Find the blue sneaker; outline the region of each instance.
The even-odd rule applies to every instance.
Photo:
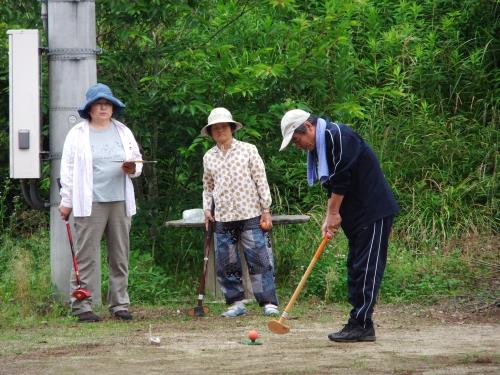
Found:
[[[232,304],[227,311],[222,314],[222,316],[231,318],[235,317],[247,314],[246,313],[246,309],[243,303],[239,301]]]
[[[277,306],[273,304],[266,304],[263,309],[263,312],[265,316],[277,316],[280,314]]]

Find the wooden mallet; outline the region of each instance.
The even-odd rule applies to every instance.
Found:
[[[205,231],[204,254],[204,259],[203,266],[198,289],[198,295],[197,306],[188,310],[187,314],[192,317],[200,317],[204,316],[209,312],[209,308],[207,306],[203,306],[203,302],[205,294],[205,288],[208,266],[209,257],[211,248],[213,243],[214,230],[215,222],[209,222],[207,227]],[[212,203],[211,213],[212,217],[214,216],[215,208],[214,204]]]
[[[287,334],[291,329],[282,322],[287,319],[289,315],[288,314],[294,304],[314,266],[317,261],[322,253],[330,237],[331,236],[326,235],[323,239],[312,259],[300,282],[285,309],[278,320],[272,320],[268,322],[268,326],[269,330],[275,333],[280,334]]]

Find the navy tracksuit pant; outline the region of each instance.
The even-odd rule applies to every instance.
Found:
[[[372,325],[372,314],[386,265],[388,242],[393,221],[393,216],[389,216],[362,227],[360,231],[351,236],[347,236],[349,240],[349,251],[347,260],[348,282],[348,298],[350,303],[353,307],[350,313],[350,318],[356,320],[365,327]]]

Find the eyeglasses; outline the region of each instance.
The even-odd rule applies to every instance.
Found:
[[[91,105],[95,105],[103,107],[104,106],[109,107],[107,106],[112,106],[114,105],[110,102],[108,101],[99,101],[95,102]]]

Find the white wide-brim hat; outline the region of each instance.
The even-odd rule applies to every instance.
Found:
[[[281,129],[283,140],[279,151],[282,151],[289,144],[296,129],[300,126],[310,117],[310,113],[300,109],[294,109],[285,113],[281,120]]]
[[[221,107],[217,107],[212,110],[208,117],[208,123],[201,130],[201,134],[206,137],[210,136],[207,131],[208,127],[215,124],[220,123],[232,123],[236,125],[235,130],[241,129],[243,126],[240,122],[234,121],[232,115],[228,109]]]

